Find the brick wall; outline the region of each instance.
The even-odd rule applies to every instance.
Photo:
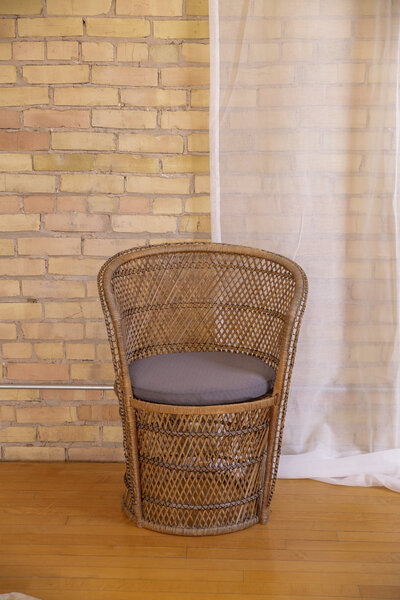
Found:
[[[112,254],[127,247],[167,241],[209,239],[208,120],[208,9],[206,0],[1,0],[0,9],[0,309],[1,382],[110,383],[114,377],[95,282],[98,267]],[[0,390],[0,407],[2,460],[121,460],[121,431],[114,393],[92,391]]]

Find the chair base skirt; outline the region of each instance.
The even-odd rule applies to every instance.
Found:
[[[129,490],[126,490],[122,497],[122,508],[127,518],[138,526],[161,533],[184,536],[194,536],[198,537],[203,536],[212,536],[226,534],[246,529],[261,522],[258,517],[254,517],[245,521],[240,523],[204,529],[181,527],[175,527],[147,521],[142,519],[140,524],[138,524],[136,516],[132,507],[133,503],[130,499],[130,495]],[[263,520],[264,525],[268,520]]]

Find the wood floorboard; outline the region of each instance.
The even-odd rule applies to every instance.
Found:
[[[335,486],[307,480],[279,480],[268,525],[217,537],[191,537],[169,536],[138,528],[127,520],[121,509],[123,465],[116,463],[1,463],[0,468],[0,593],[19,591],[47,600],[203,600],[400,600],[400,495],[382,488],[355,488]]]

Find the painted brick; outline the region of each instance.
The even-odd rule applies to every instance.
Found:
[[[149,21],[144,19],[124,18],[117,18],[88,18],[86,21],[86,31],[88,36],[104,37],[111,38],[138,38],[147,37],[150,33],[150,25]]]
[[[158,81],[158,73],[156,68],[144,68],[125,66],[98,66],[94,65],[92,69],[92,82],[96,84],[104,84],[130,86],[156,86]]]
[[[88,110],[59,110],[37,109],[33,108],[25,110],[23,114],[24,124],[26,127],[43,128],[87,128],[90,126],[90,115]]]
[[[92,122],[94,126],[108,128],[133,129],[140,129],[155,128],[157,115],[156,111],[132,110],[94,110],[92,116]]]
[[[83,23],[81,18],[73,17],[65,17],[61,18],[53,17],[44,18],[22,18],[18,20],[18,32],[21,37],[62,37],[79,36],[83,34]]]
[[[72,88],[66,87],[54,89],[54,105],[77,106],[103,106],[118,105],[118,89],[109,87],[98,87],[92,86],[90,87],[80,87]],[[31,102],[35,104],[39,104],[39,102]],[[7,104],[11,106],[13,104]]]
[[[103,15],[109,12],[111,5],[111,0],[47,0],[47,11],[49,15]]]

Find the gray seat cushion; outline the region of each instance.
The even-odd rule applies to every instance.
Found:
[[[133,362],[129,367],[130,376],[132,384],[133,394],[136,398],[157,403],[180,405],[210,405],[243,402],[265,395],[272,390],[275,379],[275,371],[261,360],[251,356],[226,352],[189,352],[158,355],[144,358]]]

